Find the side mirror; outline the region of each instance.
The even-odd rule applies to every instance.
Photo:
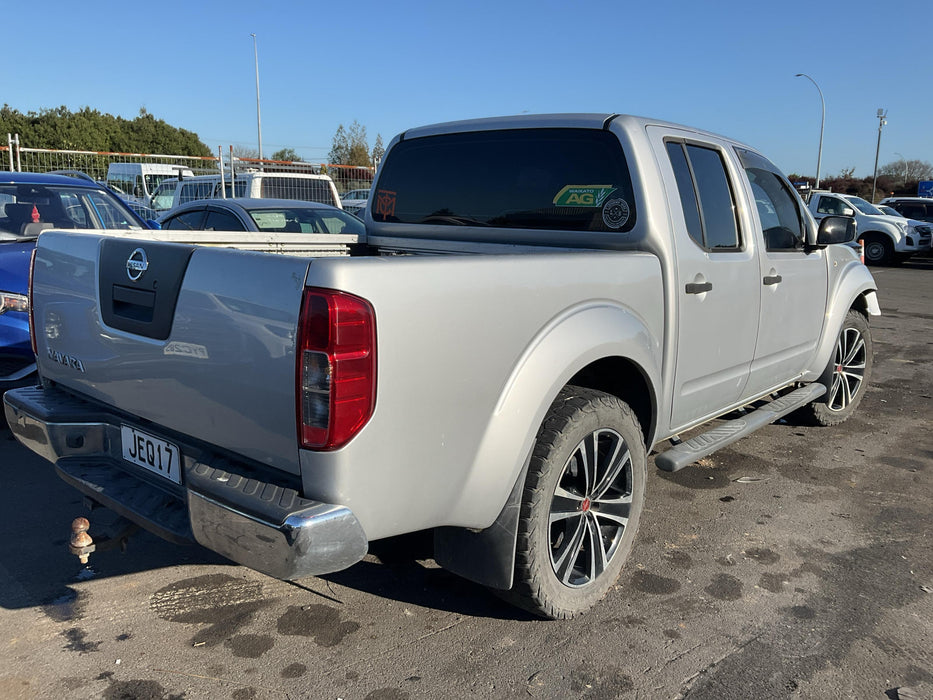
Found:
[[[161,230],[162,226],[159,222],[153,219],[146,220],[146,222],[150,229],[157,230]]]
[[[816,246],[847,243],[855,240],[857,233],[857,226],[855,220],[847,216],[826,216],[820,221],[817,236]]]

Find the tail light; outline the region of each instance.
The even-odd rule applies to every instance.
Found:
[[[372,306],[364,299],[338,291],[311,288],[304,291],[298,329],[297,356],[297,406],[299,439],[302,448],[322,451],[338,449],[350,441],[368,422],[374,411],[376,380],[375,315]]]
[[[37,249],[34,247],[31,253],[28,282],[28,319],[29,323],[31,347],[34,355],[38,356],[37,343],[37,328],[35,322],[35,318],[33,294],[33,284],[34,272]]]

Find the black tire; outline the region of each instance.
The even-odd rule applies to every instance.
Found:
[[[883,234],[875,233],[866,233],[862,239],[864,244],[865,263],[871,265],[890,265],[894,257],[894,248],[890,239]]]
[[[839,424],[848,419],[857,408],[864,395],[870,379],[873,362],[873,348],[870,327],[865,316],[859,312],[850,310],[846,316],[829,363],[818,381],[827,387],[827,394],[803,409],[810,420],[817,425],[828,426]]]
[[[632,546],[644,500],[646,476],[646,450],[639,422],[627,404],[609,394],[568,385],[559,393],[538,433],[523,492],[518,529],[514,588],[501,594],[505,599],[535,614],[550,619],[569,619],[588,610],[613,587]]]

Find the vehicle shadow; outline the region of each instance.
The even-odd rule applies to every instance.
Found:
[[[69,608],[78,597],[74,585],[82,580],[108,578],[183,565],[234,565],[230,561],[202,547],[173,545],[142,529],[129,538],[126,551],[93,552],[87,568],[68,550],[72,519],[81,515],[91,522],[90,535],[98,537],[115,516],[104,508],[88,512],[81,495],[57,477],[50,463],[18,444],[5,424],[0,428],[0,467],[4,485],[0,492],[0,522],[4,536],[0,541],[0,609],[42,608],[49,616],[67,618]],[[381,598],[469,616],[503,619],[535,619],[500,600],[485,588],[437,567],[433,561],[433,540],[430,531],[391,538],[371,543],[370,554],[361,562],[344,571],[319,578]]]
[[[437,566],[433,559],[433,535],[430,530],[376,541],[370,544],[370,554],[363,561],[344,571],[320,577],[343,586],[379,597],[426,608],[473,617],[522,621],[540,619],[501,600],[490,589],[462,578]]]

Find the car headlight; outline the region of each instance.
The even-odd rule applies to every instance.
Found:
[[[0,292],[0,314],[10,311],[28,312],[28,298],[26,295],[7,292]]]
[[[904,221],[896,221],[895,224],[900,229],[902,233],[907,234],[908,230],[910,227],[908,222]]]

